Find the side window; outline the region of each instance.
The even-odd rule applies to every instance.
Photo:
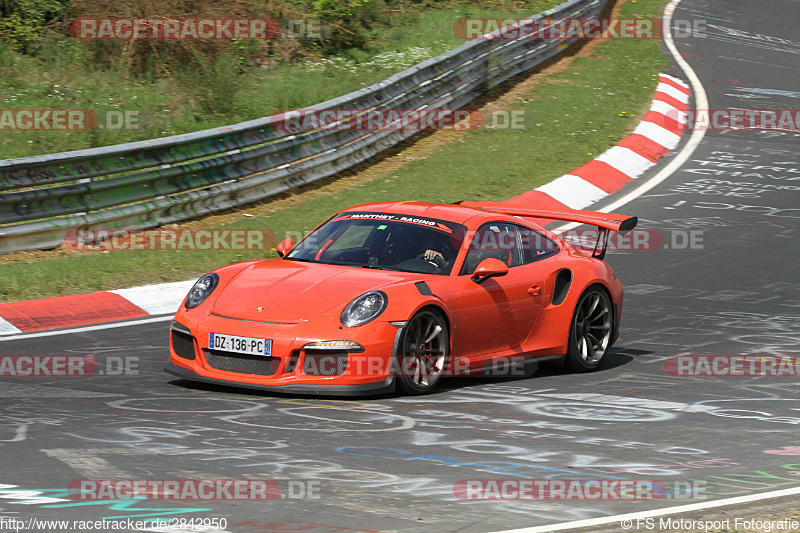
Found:
[[[532,229],[518,225],[518,234],[522,259],[522,264],[526,264],[534,262],[556,254],[559,250],[558,245],[553,241],[544,235]]]
[[[470,244],[469,249],[460,273],[461,275],[472,274],[480,263],[487,258],[492,258],[500,260],[510,267],[518,266],[524,262],[523,252],[520,248],[518,226],[503,222],[489,222],[480,227],[476,232]]]
[[[468,252],[461,270],[460,275],[472,274],[480,262],[487,258],[494,258],[500,260],[510,267],[514,267],[534,262],[556,254],[559,250],[558,245],[553,241],[535,230],[519,225],[502,222],[490,222],[480,227],[471,241]]]

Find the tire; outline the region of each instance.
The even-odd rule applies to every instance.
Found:
[[[569,369],[576,372],[587,372],[595,370],[600,366],[611,344],[614,324],[613,309],[610,298],[605,291],[597,287],[591,287],[580,296],[570,324],[568,349],[566,364]]]
[[[447,323],[442,314],[431,309],[423,309],[414,315],[405,326],[399,343],[397,357],[399,362],[398,381],[400,390],[406,394],[415,395],[427,394],[434,390],[444,373],[449,355],[450,344],[449,331]]]

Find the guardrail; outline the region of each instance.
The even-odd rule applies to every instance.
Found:
[[[193,133],[106,147],[0,161],[0,254],[21,250],[54,248],[62,242],[67,231],[78,229],[147,229],[247,204],[346,170],[413,135],[415,131],[388,129],[373,131],[343,131],[331,128],[296,133],[277,126],[279,115]],[[374,85],[304,109],[316,112],[325,110],[456,109],[502,82],[551,58],[573,41],[478,39],[421,63]],[[601,12],[607,0],[572,0],[530,18],[595,18]]]

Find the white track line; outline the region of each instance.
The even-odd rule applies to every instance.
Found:
[[[670,177],[686,163],[702,140],[706,131],[706,127],[695,125],[690,137],[684,146],[680,148],[673,160],[652,177],[643,181],[629,192],[607,206],[596,211],[603,212],[612,212],[643,195]],[[708,99],[704,88],[699,78],[688,63],[681,56],[675,45],[671,32],[666,32],[664,36],[665,44],[678,65],[689,80],[695,100],[695,109],[708,109]],[[671,0],[664,10],[663,22],[665,27],[671,28],[672,15],[681,0]],[[575,228],[582,224],[571,223],[557,227],[552,231],[561,232]]]
[[[0,341],[6,341],[42,337],[65,334],[69,334],[131,326],[169,320],[173,318],[174,313],[166,316],[162,316],[146,318],[117,323],[111,323],[99,324],[59,330],[28,333],[23,333],[16,335],[6,335],[0,336]]]
[[[706,131],[706,126],[695,126],[686,144],[680,149],[673,160],[651,178],[645,181],[611,204],[600,210],[602,212],[611,212],[639,197],[652,189],[667,179],[686,163],[702,140]],[[708,99],[704,88],[699,78],[688,63],[683,58],[677,49],[670,31],[665,33],[664,38],[667,47],[671,54],[690,82],[695,101],[695,109],[708,109]],[[665,7],[663,19],[664,26],[670,28],[673,12],[682,0],[673,0]]]

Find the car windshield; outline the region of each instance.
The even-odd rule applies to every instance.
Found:
[[[446,221],[398,214],[358,212],[345,212],[334,217],[306,237],[285,258],[292,260],[431,274],[446,275],[450,273],[466,232],[465,226]]]

